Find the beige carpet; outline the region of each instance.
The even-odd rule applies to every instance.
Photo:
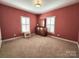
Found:
[[[43,58],[41,57],[45,58],[43,57],[47,58],[45,57],[51,57],[49,58],[54,57],[52,58],[59,57],[78,57],[78,50],[77,45],[72,43],[68,42],[58,39],[49,37],[50,36],[44,37],[36,35],[32,36],[31,38],[23,39],[25,38],[20,38],[12,41],[4,42],[3,41],[2,48],[0,50],[0,57],[4,58],[2,57],[7,58],[24,58],[31,57],[29,58],[36,57],[34,58],[38,57]]]

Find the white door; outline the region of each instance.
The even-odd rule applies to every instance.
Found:
[[[0,29],[0,49],[1,47],[2,42],[1,35],[1,27]]]

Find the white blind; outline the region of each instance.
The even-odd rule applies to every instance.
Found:
[[[30,34],[30,19],[31,18],[27,17],[22,16],[21,19],[21,20],[22,32],[29,32]]]
[[[53,17],[47,17],[46,22],[47,31],[53,33],[55,33],[55,16],[51,16]]]

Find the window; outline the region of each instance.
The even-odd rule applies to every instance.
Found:
[[[53,17],[47,17],[46,22],[47,31],[51,33],[54,33],[55,31],[55,16],[51,16]]]
[[[30,32],[30,18],[28,17],[23,17],[22,15],[21,20],[22,32]]]

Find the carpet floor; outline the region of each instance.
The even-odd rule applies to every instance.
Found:
[[[48,36],[46,37],[41,36],[37,35],[35,35],[29,38],[24,39],[26,38],[19,38],[15,40],[4,42],[2,44],[2,48],[0,48],[0,58],[73,58],[76,57],[74,58],[78,57],[78,49],[77,45],[72,43],[68,42],[55,38],[52,37],[52,38]]]

